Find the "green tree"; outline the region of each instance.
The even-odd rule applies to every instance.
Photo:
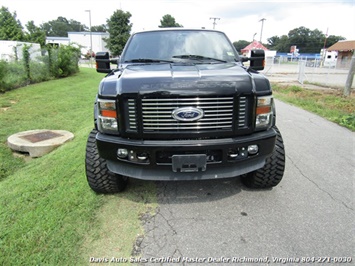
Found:
[[[280,41],[276,50],[277,50],[289,53],[290,51],[291,46],[290,41],[287,35],[283,35],[280,37]]]
[[[301,53],[319,53],[320,51],[323,47],[324,40],[326,35],[319,30],[318,29],[312,30],[302,26],[303,27],[296,28],[290,31],[288,34],[289,41],[290,45],[296,45],[300,52]]]
[[[91,31],[94,32],[107,32],[108,28],[107,30],[107,25],[103,24],[102,25],[94,26],[91,27]]]
[[[27,33],[25,33],[25,40],[28,42],[39,43],[43,49],[46,43],[46,37],[45,33],[41,28],[36,26],[34,23],[34,21],[29,21],[26,25]]]
[[[46,36],[66,37],[68,36],[68,32],[75,31],[73,32],[78,32],[88,30],[88,27],[75,20],[69,20],[64,17],[59,16],[56,20],[52,20],[41,25],[41,29],[46,32]]]
[[[68,24],[69,24],[71,30],[69,31],[78,32],[85,31],[89,29],[86,25],[82,24],[80,24],[82,23],[72,19],[70,19]]]
[[[177,27],[184,27],[178,23],[176,23],[175,18],[170,15],[171,14],[167,14],[165,15],[164,15],[160,21],[161,25],[159,26],[160,28]]]
[[[277,36],[272,36],[272,37],[267,39],[268,41],[267,48],[272,49],[270,50],[275,50],[279,52],[290,52],[290,46],[289,40],[287,35],[282,35],[281,37]]]
[[[0,40],[6,40],[23,41],[24,37],[23,28],[19,20],[16,19],[17,16],[15,11],[12,15],[8,8],[2,6],[0,10]]]
[[[131,15],[130,12],[125,12],[121,10],[116,10],[110,18],[111,19],[107,19],[108,31],[110,36],[107,38],[105,38],[107,45],[106,47],[111,51],[112,55],[116,56],[120,55],[124,47],[130,36],[130,32],[132,27],[132,23],[130,23],[130,19]]]
[[[288,35],[282,35],[281,37],[275,36],[268,38],[268,48],[282,52],[290,52],[290,47],[294,45],[296,46],[300,53],[319,53],[322,48],[323,48],[326,37],[326,35],[318,29],[312,30],[302,26],[303,27],[296,28],[289,31]],[[344,40],[344,37],[331,35],[327,38],[326,47],[328,47],[333,44],[340,40]]]
[[[275,35],[276,36],[273,36],[267,39],[268,43],[267,42],[267,47],[270,48],[276,47],[279,43],[280,41],[280,37]]]
[[[325,43],[326,47],[327,48],[338,42],[338,41],[345,40],[345,38],[341,36],[329,35],[327,38]]]
[[[241,52],[242,49],[246,47],[246,46],[250,44],[251,43],[245,40],[240,40],[236,42],[233,42],[234,47],[235,47],[238,52]]]

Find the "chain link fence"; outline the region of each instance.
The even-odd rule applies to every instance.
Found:
[[[318,59],[297,58],[281,57],[266,58],[265,68],[263,72],[271,81],[280,82],[288,82],[292,81],[302,83],[300,84],[308,83],[322,86],[343,88],[345,86],[347,77],[349,72],[350,64],[350,60],[343,60],[338,62],[332,66],[322,66],[322,61]],[[354,82],[351,88],[355,88]]]

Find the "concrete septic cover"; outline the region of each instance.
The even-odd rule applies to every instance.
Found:
[[[70,140],[74,139],[74,135],[70,132],[62,130],[31,130],[14,134],[10,136],[7,140],[8,145],[12,150],[22,152],[27,152],[32,157],[40,157],[52,151],[59,146]]]

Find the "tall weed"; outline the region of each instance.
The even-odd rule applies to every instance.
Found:
[[[5,74],[2,80],[3,85],[3,89],[2,92],[8,91],[17,88],[22,87],[28,85],[25,68],[24,65],[19,62],[5,62],[5,67],[4,72]]]
[[[30,64],[31,79],[31,83],[37,83],[50,80],[55,78],[52,76],[51,76],[48,65],[48,56],[42,56],[40,61],[31,61]]]
[[[24,46],[23,51],[23,56],[22,60],[17,60],[10,62],[0,61],[0,93],[2,93],[34,83],[37,83],[57,78],[67,77],[76,73],[79,72],[78,62],[80,55],[80,49],[73,45],[63,45],[58,47],[52,47],[50,46],[46,47],[47,51],[46,55],[40,57],[35,59],[30,59],[29,46]]]
[[[5,92],[5,83],[4,79],[6,75],[6,62],[2,60],[0,60],[0,93],[3,92]]]
[[[79,71],[78,63],[80,55],[80,49],[70,45],[66,46],[63,45],[58,48],[49,48],[48,52],[49,54],[49,62],[52,75],[56,78],[66,77],[76,73]]]

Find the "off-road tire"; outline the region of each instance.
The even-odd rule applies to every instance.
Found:
[[[242,176],[242,181],[244,185],[250,188],[270,188],[275,186],[279,184],[283,177],[285,166],[285,151],[282,137],[280,132],[277,127],[273,127],[277,134],[275,146],[274,150],[270,157],[267,158],[264,167],[252,172]]]
[[[98,193],[116,193],[124,190],[128,182],[128,178],[120,175],[115,174],[109,171],[106,164],[106,160],[101,158],[99,155],[96,143],[96,138],[97,130],[92,130],[89,135],[87,142],[86,151],[86,157],[85,162],[86,174],[87,180],[89,185],[92,190]]]

